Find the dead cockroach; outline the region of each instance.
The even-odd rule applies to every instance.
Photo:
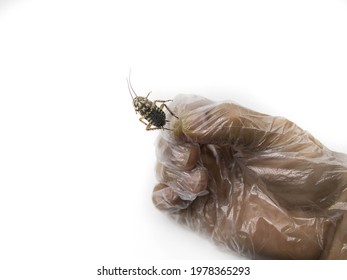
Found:
[[[148,93],[146,97],[137,96],[137,95],[132,86],[130,80],[130,74],[127,80],[129,92],[133,101],[133,105],[135,109],[136,113],[139,112],[141,116],[138,120],[146,125],[146,130],[155,130],[159,129],[168,130],[172,130],[164,127],[167,122],[170,122],[166,118],[165,112],[163,110],[164,106],[170,114],[178,119],[178,118],[170,109],[165,103],[173,100],[156,100],[152,102],[148,98],[151,92]],[[159,108],[155,103],[162,103]],[[145,120],[148,122],[146,124]]]

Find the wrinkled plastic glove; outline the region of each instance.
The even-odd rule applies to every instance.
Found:
[[[217,243],[250,258],[293,259],[347,259],[347,160],[347,156],[330,151],[311,135],[287,119],[262,114],[231,103],[217,103],[199,96],[179,95],[169,106],[179,116],[178,120],[171,118],[171,131],[162,131],[157,141],[157,161],[156,172],[159,184],[155,186],[153,193],[153,201],[156,207],[167,212],[174,218],[198,232],[208,236]]]

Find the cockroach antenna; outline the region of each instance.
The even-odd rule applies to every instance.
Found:
[[[126,78],[128,86],[128,89],[132,99],[134,100],[137,97],[137,95],[132,86],[131,83],[130,78],[131,80],[131,68],[129,71],[129,78]],[[133,93],[135,96],[135,97],[134,99]]]

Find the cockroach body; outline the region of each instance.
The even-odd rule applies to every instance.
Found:
[[[137,96],[137,95],[132,86],[130,82],[130,76],[127,80],[129,92],[131,96],[133,101],[133,105],[137,114],[137,112],[142,116],[138,119],[146,125],[146,130],[155,130],[159,129],[168,130],[172,130],[165,127],[166,122],[170,122],[166,118],[165,112],[163,111],[164,107],[167,109],[170,114],[178,119],[178,118],[170,109],[165,103],[173,100],[156,100],[152,102],[148,98],[151,92],[148,93],[146,97]],[[156,103],[162,103],[159,108]],[[147,122],[146,124],[145,119]]]

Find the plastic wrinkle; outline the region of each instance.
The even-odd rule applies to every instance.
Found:
[[[331,151],[311,135],[292,122],[282,117],[275,117],[253,111],[230,102],[215,102],[198,96],[188,95],[178,95],[169,107],[180,117],[169,121],[173,131],[165,130],[160,134],[156,143],[157,166],[156,173],[159,183],[153,190],[153,203],[160,209],[167,212],[179,222],[208,237],[218,244],[250,258],[295,259],[347,259],[347,155]]]

